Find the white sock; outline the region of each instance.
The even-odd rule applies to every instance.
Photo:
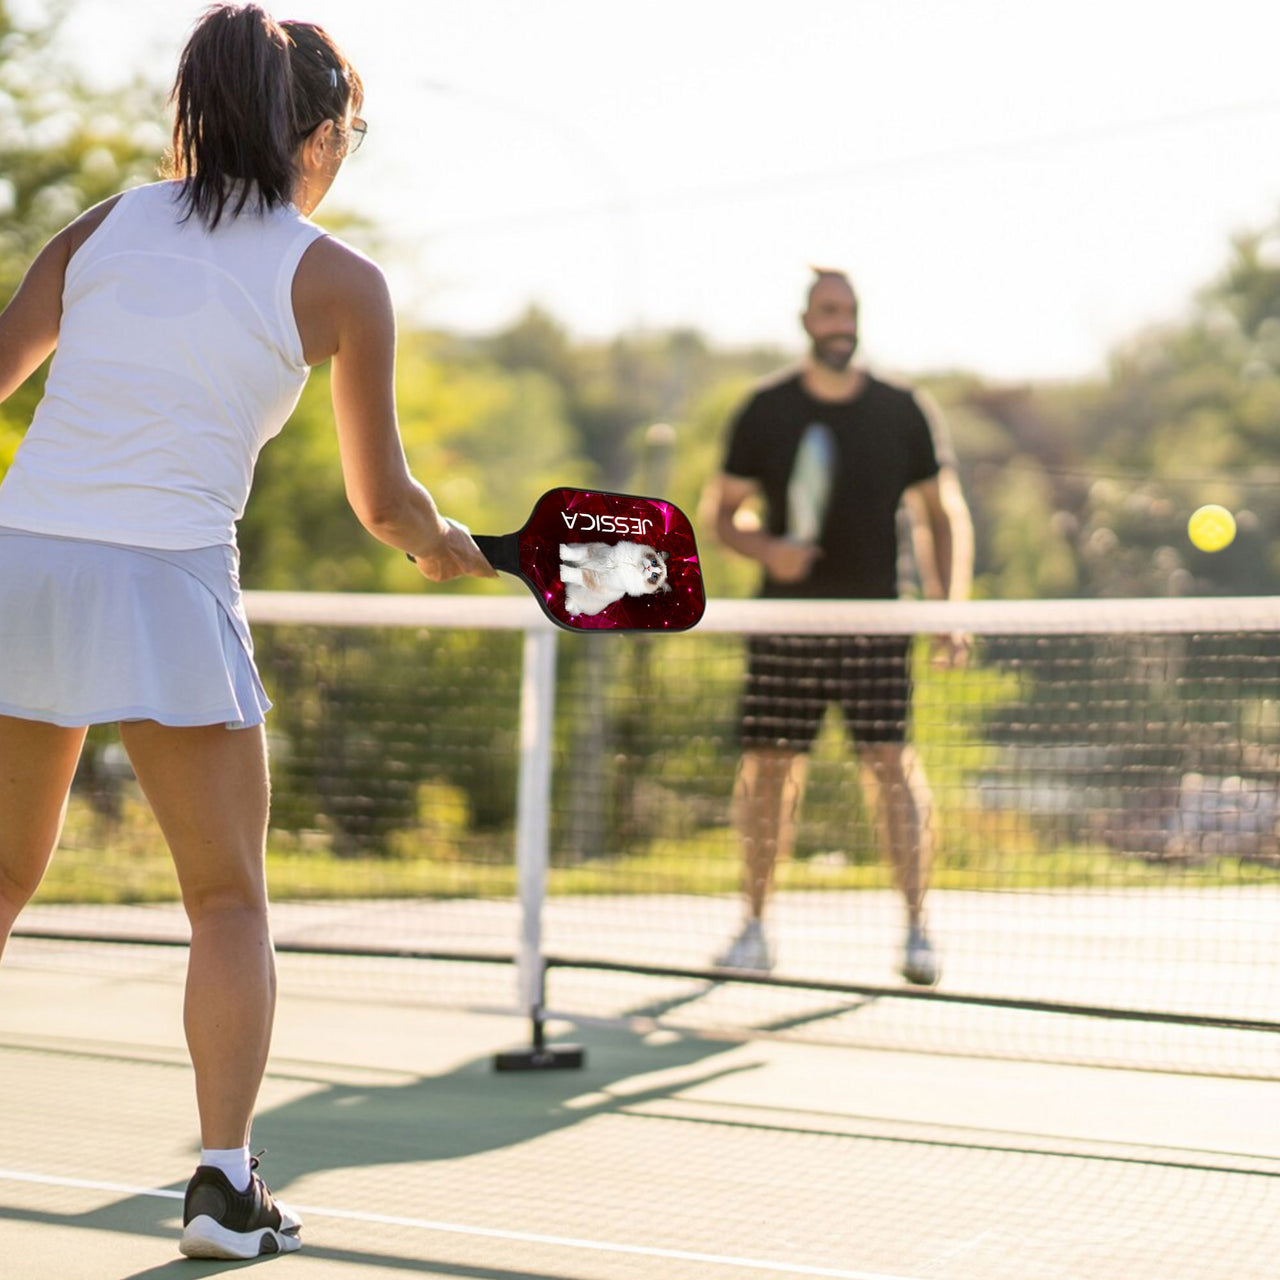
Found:
[[[243,1191],[249,1187],[251,1177],[250,1154],[248,1145],[240,1148],[228,1149],[202,1149],[200,1164],[217,1168],[225,1174],[235,1190]]]

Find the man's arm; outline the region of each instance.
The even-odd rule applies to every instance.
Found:
[[[716,537],[722,544],[741,555],[756,561],[763,566],[768,577],[778,582],[795,583],[808,577],[814,561],[822,552],[816,545],[772,536],[768,532],[741,519],[742,507],[759,492],[755,481],[721,472],[708,486],[700,506],[702,520],[713,528]]]
[[[968,598],[972,579],[973,557],[973,533],[971,517],[955,470],[944,466],[936,477],[908,489],[904,498],[912,521],[913,544],[925,597],[931,599],[961,601]],[[934,637],[933,664],[946,668],[966,666],[970,647],[969,637],[960,631]]]
[[[913,544],[926,598],[945,600],[965,600],[969,597],[973,567],[973,530],[971,517],[955,469],[944,466],[936,477],[913,486],[905,495],[908,511],[912,522]]]

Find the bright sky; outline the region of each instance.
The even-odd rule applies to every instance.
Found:
[[[345,48],[366,81],[369,138],[329,198],[378,220],[390,244],[385,262],[405,314],[467,332],[494,330],[536,300],[581,336],[688,325],[723,343],[775,342],[800,350],[797,316],[810,262],[848,268],[861,293],[863,352],[881,368],[905,373],[964,366],[1001,381],[1100,371],[1108,348],[1146,325],[1176,318],[1226,260],[1230,236],[1280,218],[1280,4],[1275,0],[651,0],[306,0],[266,3],[275,15],[320,21]],[[147,72],[168,83],[182,42],[204,4],[178,0],[80,0],[73,27],[75,52],[100,76]]]

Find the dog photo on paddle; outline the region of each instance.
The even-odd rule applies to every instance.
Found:
[[[667,581],[667,551],[658,552],[651,546],[624,541],[616,544],[597,542],[560,544],[560,575],[566,590],[565,608],[570,615],[595,615],[626,595],[641,596],[670,591]]]

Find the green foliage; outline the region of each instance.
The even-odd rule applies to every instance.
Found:
[[[978,594],[993,596],[1270,592],[1280,587],[1280,494],[1274,461],[1280,424],[1280,223],[1235,237],[1218,278],[1207,285],[1182,322],[1140,334],[1115,352],[1106,379],[1059,386],[998,386],[964,373],[923,379],[948,418],[976,524]],[[728,420],[754,380],[782,364],[778,351],[718,351],[692,330],[626,334],[607,341],[576,341],[554,317],[534,307],[501,332],[472,342],[437,334],[407,333],[401,342],[399,391],[406,448],[411,464],[448,512],[477,528],[503,530],[548,486],[569,483],[659,493],[695,514],[703,488],[718,466]],[[0,288],[10,293],[39,246],[70,217],[121,188],[154,175],[167,136],[158,91],[140,84],[103,94],[90,88],[56,57],[57,15],[30,30],[20,25],[6,0],[0,0]],[[383,590],[424,589],[413,569],[365,536],[345,507],[325,372],[319,371],[283,436],[264,450],[253,500],[241,528],[245,582],[250,586]],[[1210,557],[1191,549],[1183,528],[1190,510],[1209,500],[1235,509],[1241,529],[1234,547]],[[758,581],[755,567],[724,552],[700,523],[704,576],[712,595],[746,595]],[[39,392],[38,376],[0,409],[0,470],[7,466]],[[650,429],[669,423],[675,443],[663,445]],[[468,582],[452,590],[497,590]]]
[[[313,374],[294,414],[280,435],[266,445],[259,457],[253,493],[238,529],[243,585],[249,588],[307,590],[372,590],[387,585],[380,580],[392,557],[373,555],[374,546],[346,505],[336,435],[333,428],[327,368]]]
[[[1276,593],[1280,584],[1280,223],[1234,239],[1220,271],[1177,322],[1139,334],[1114,352],[1105,377],[1065,385],[1001,386],[963,372],[921,379],[948,419],[977,534],[976,594],[992,597]],[[408,462],[447,513],[486,533],[514,528],[540,493],[556,485],[590,485],[666,496],[695,517],[706,586],[713,597],[751,594],[759,569],[721,549],[697,512],[702,491],[719,466],[728,422],[754,381],[783,364],[777,350],[720,351],[688,329],[578,341],[553,316],[534,308],[499,333],[477,340],[413,331],[401,335],[397,392]],[[517,660],[509,637],[454,637],[425,647],[415,635],[382,638],[359,652],[339,634],[294,655],[287,634],[260,638],[278,670],[276,814],[296,852],[318,830],[332,858],[374,852],[387,862],[416,858],[425,846],[441,859],[482,859],[505,846],[512,818],[511,716],[490,727],[490,765],[442,764],[426,743],[497,693],[514,709]],[[663,842],[722,843],[735,754],[732,698],[713,711],[677,661],[656,675],[656,650],[639,644],[624,659],[569,642],[560,651],[564,696],[589,693],[591,680],[653,692],[578,740],[562,719],[557,743],[565,862],[587,852],[648,857]],[[114,192],[154,176],[166,139],[160,95],[142,84],[100,95],[56,59],[57,19],[27,31],[0,0],[0,296],[9,296],[38,248],[69,219]],[[265,448],[240,534],[245,587],[347,591],[509,591],[512,586],[471,581],[430,588],[404,559],[363,532],[345,501],[326,370],[316,370],[286,430]],[[987,723],[1014,702],[1066,740],[1081,736],[1024,654],[993,654],[989,685],[963,715]],[[848,820],[849,765],[837,741],[824,739],[815,762],[805,853],[830,851]],[[983,767],[930,736],[929,702],[946,678],[929,676],[918,685],[917,737],[930,770],[957,779]],[[1210,556],[1189,546],[1186,517],[1206,501],[1235,510],[1240,532],[1230,549]],[[1128,655],[1152,725],[1196,718],[1194,687],[1153,689],[1137,656]],[[601,770],[605,788],[593,843],[570,829],[572,778],[586,766]],[[10,462],[41,390],[38,376],[0,407],[0,475]],[[992,815],[947,815],[961,860],[1003,835]],[[94,735],[83,790],[104,813],[121,799],[95,770],[107,743]],[[736,684],[741,649],[726,637],[716,655],[726,689]],[[1137,731],[1131,768],[1169,768]],[[1080,875],[1097,855],[1082,835],[1075,866]],[[1267,716],[1240,732],[1258,739]],[[724,857],[723,882],[732,885],[732,857]],[[664,654],[684,642],[665,637]]]
[[[159,93],[142,82],[105,94],[94,90],[52,52],[60,18],[56,13],[47,24],[27,28],[16,21],[8,4],[0,0],[0,176],[0,293],[11,294],[31,258],[55,231],[88,207],[137,182],[154,177],[166,140]]]
[[[992,594],[1000,598],[1027,598],[1074,595],[1078,580],[1075,557],[1066,537],[1072,526],[1055,517],[1051,479],[1033,459],[1014,458],[1010,465],[1019,482],[1000,486],[992,495],[992,557],[999,565]]]
[[[602,343],[574,343],[548,314],[534,308],[513,325],[481,345],[489,357],[510,371],[535,371],[549,379],[561,392],[562,411],[579,453],[591,463],[591,482],[613,490],[629,488],[671,499],[688,511],[695,510],[702,487],[717,465],[730,412],[755,380],[782,363],[776,350],[715,351],[696,333],[686,330],[630,335]],[[664,447],[649,431],[657,423],[674,429],[674,447]],[[706,411],[709,400],[717,407],[714,416]]]
[[[23,434],[16,425],[0,416],[0,475],[3,476],[11,464]],[[0,408],[1,416],[4,409]]]
[[[482,346],[469,346],[439,335],[416,335],[401,346],[398,396],[407,455],[412,467],[446,510],[480,532],[506,532],[523,520],[534,499],[546,489],[563,484],[588,484],[593,465],[582,453],[566,415],[562,388],[551,374],[525,365],[506,367],[494,363]]]
[[[1106,380],[1068,385],[1000,388],[958,375],[931,384],[951,423],[977,533],[976,593],[993,597],[1270,594],[1280,588],[1280,491],[1276,459],[1280,441],[1280,228],[1280,224],[1235,239],[1222,273],[1194,301],[1185,320],[1139,334],[1114,352]],[[1234,510],[1240,531],[1232,547],[1211,555],[1193,549],[1185,532],[1191,511],[1209,501]]]
[[[471,859],[482,859],[487,833],[507,833],[513,818],[515,784],[513,751],[518,703],[519,637],[503,633],[421,635],[412,631],[371,632],[360,629],[312,634],[283,627],[259,629],[258,649],[275,706],[270,725],[273,737],[273,825],[284,832],[321,832],[338,855],[458,857],[458,813],[466,814]],[[469,731],[456,749],[442,750],[459,724]],[[507,855],[506,838],[496,840],[494,857]]]

